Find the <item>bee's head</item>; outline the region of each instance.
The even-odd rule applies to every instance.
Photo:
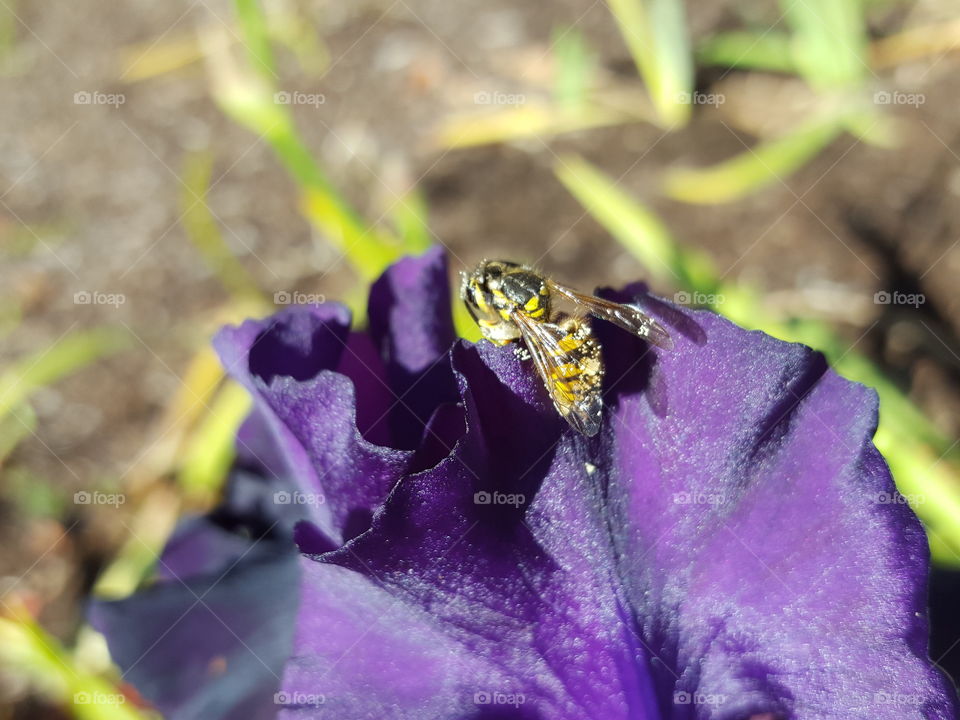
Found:
[[[513,262],[498,260],[487,260],[485,259],[478,264],[471,274],[471,278],[482,291],[489,292],[494,289],[499,290],[504,276],[509,273],[514,271],[521,266]]]
[[[499,283],[503,273],[501,263],[496,261],[482,260],[471,272],[461,272],[461,281],[460,294],[462,299],[477,320],[478,313],[485,314],[492,303],[491,290],[491,282],[493,287],[499,287]]]
[[[504,261],[492,260],[482,260],[470,273],[461,273],[461,284],[460,293],[463,300],[476,319],[485,318],[492,321],[498,319],[497,310],[500,305],[498,298],[504,297],[500,291],[504,278],[517,264]]]
[[[480,325],[483,336],[498,344],[503,344],[519,337],[519,331],[515,324],[510,322],[508,313],[512,308],[511,302],[503,292],[509,283],[508,276],[514,275],[522,266],[508,261],[490,260],[483,260],[469,273],[462,273],[460,295],[473,318]]]

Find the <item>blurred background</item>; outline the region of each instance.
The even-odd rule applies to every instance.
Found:
[[[960,10],[948,0],[720,0],[555,0],[549,3],[463,0],[242,0],[0,2],[0,718],[155,718],[111,665],[104,643],[83,621],[88,596],[124,597],[150,576],[163,543],[180,516],[213,506],[232,456],[233,433],[249,407],[245,394],[224,379],[208,344],[217,327],[292,302],[346,301],[362,325],[367,286],[391,260],[439,244],[447,247],[454,272],[487,256],[523,260],[583,289],[645,279],[656,292],[679,303],[712,308],[743,325],[817,347],[844,375],[879,389],[882,419],[877,438],[903,495],[877,502],[910,502],[925,523],[934,559],[932,656],[953,674],[960,665],[960,622],[953,611],[960,593],[960,302],[960,118]]]

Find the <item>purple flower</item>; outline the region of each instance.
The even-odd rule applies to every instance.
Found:
[[[227,369],[254,394],[256,408],[238,440],[239,459],[224,504],[215,514],[185,524],[167,546],[157,583],[125,602],[96,604],[93,616],[130,681],[172,718],[216,718],[459,719],[870,718],[954,718],[955,691],[928,659],[925,603],[928,557],[923,528],[895,491],[888,468],[871,442],[878,413],[874,392],[836,376],[815,351],[741,329],[710,313],[679,310],[634,289],[614,297],[635,300],[671,330],[676,348],[664,353],[609,325],[594,324],[608,364],[603,427],[596,437],[584,438],[559,419],[534,371],[509,348],[453,341],[446,262],[437,251],[393,265],[371,290],[369,332],[351,332],[349,314],[339,305],[291,307],[270,318],[223,330],[215,342]]]

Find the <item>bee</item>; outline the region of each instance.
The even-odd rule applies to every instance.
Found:
[[[594,436],[599,430],[602,413],[601,387],[604,371],[600,345],[593,335],[586,315],[590,315],[610,322],[664,349],[670,349],[674,346],[668,332],[653,319],[632,305],[616,303],[576,291],[545,277],[529,266],[507,261],[484,260],[470,273],[462,273],[461,297],[485,338],[499,346],[522,340],[558,412],[574,429],[587,436]],[[554,308],[556,300],[566,301],[584,312],[583,316],[568,315]]]

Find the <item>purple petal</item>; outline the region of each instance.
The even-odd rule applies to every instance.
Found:
[[[285,691],[324,695],[324,711],[338,717],[373,717],[399,707],[398,717],[473,718],[492,708],[474,705],[472,693],[522,694],[524,714],[547,718],[747,717],[766,714],[802,718],[954,718],[954,693],[926,657],[924,594],[927,560],[922,530],[907,506],[877,501],[896,497],[889,471],[870,442],[877,416],[873,392],[837,377],[811,350],[744,331],[709,313],[694,313],[674,352],[651,354],[643,343],[609,327],[598,328],[609,362],[607,410],[603,432],[589,441],[564,428],[547,402],[538,379],[506,349],[458,347],[453,358],[467,410],[468,431],[448,458],[397,485],[369,530],[317,562],[344,570],[306,570],[328,592],[358,598],[349,611],[318,601],[319,610],[301,613],[297,655],[288,668]],[[477,493],[525,496],[519,504],[477,504]],[[415,630],[408,638],[395,628],[388,608]],[[290,708],[291,716],[320,717],[315,707]],[[446,659],[438,670],[432,650]],[[424,657],[423,671],[410,657]],[[337,642],[325,636],[335,626]]]
[[[388,717],[402,719],[476,717],[476,696],[482,689],[508,687],[512,679],[494,664],[463,650],[455,638],[444,632],[430,615],[414,606],[400,602],[360,574],[329,564],[304,560],[302,592],[303,604],[294,652],[286,670],[280,696],[286,709],[281,718],[314,717],[361,718]]]
[[[631,603],[645,619],[644,636],[662,661],[677,674],[674,691],[684,697],[713,699],[734,717],[767,711],[792,717],[845,718],[954,717],[952,692],[927,658],[925,604],[928,551],[920,523],[896,493],[889,471],[871,442],[877,415],[876,394],[829,371],[819,353],[756,333],[746,333],[711,313],[690,314],[709,340],[702,346],[680,335],[673,353],[658,353],[651,369],[617,367],[620,384],[647,385],[648,394],[619,394],[608,418],[598,475],[608,486],[617,553]],[[600,334],[605,347],[618,358],[642,357],[643,346],[604,327]]]
[[[227,369],[254,394],[257,409],[269,429],[271,438],[264,445],[274,444],[287,464],[282,474],[296,482],[297,491],[279,500],[306,506],[306,515],[329,539],[338,544],[366,528],[373,512],[400,477],[413,452],[375,445],[363,437],[357,428],[355,385],[348,376],[337,371],[357,356],[350,346],[349,317],[340,306],[294,306],[265,321],[248,321],[238,328],[226,328],[214,342]],[[253,447],[244,442],[245,449],[255,454]],[[362,348],[362,344],[354,340],[354,347]]]
[[[319,531],[337,545],[367,529],[372,515],[409,466],[438,451],[428,449],[436,440],[423,438],[426,426],[441,405],[453,406],[458,398],[447,352],[453,336],[446,262],[442,254],[430,251],[420,258],[408,258],[391,267],[370,291],[371,334],[349,333],[349,315],[340,305],[290,307],[265,320],[222,330],[214,342],[228,371],[251,391],[268,430],[269,440],[240,436],[241,452],[251,455],[281,456],[284,467],[275,469],[277,475],[293,478],[299,492],[290,496],[291,501],[305,500],[309,505],[307,516]],[[261,464],[272,467],[277,464],[268,457]],[[416,460],[414,450],[426,441]]]
[[[458,401],[456,385],[446,356],[455,337],[450,306],[450,290],[446,257],[440,248],[434,248],[418,258],[404,258],[392,266],[372,285],[369,302],[370,334],[382,357],[386,358],[386,380],[395,399],[389,415],[390,425],[397,447],[413,449],[419,444],[426,424],[439,403]]]
[[[275,693],[284,664],[290,653],[298,598],[296,593],[277,592],[277,588],[296,587],[298,580],[297,556],[289,551],[289,545],[263,542],[249,548],[238,560],[211,573],[182,582],[175,580],[159,583],[123,601],[93,603],[89,613],[92,624],[107,637],[112,658],[124,671],[124,678],[132,684],[167,717],[176,720],[267,720],[276,716]]]
[[[276,503],[277,493],[290,494],[291,488],[284,480],[262,474],[259,469],[245,469],[235,468],[227,481],[222,502],[206,516],[184,518],[165,546],[156,569],[157,579],[164,581],[185,581],[208,574],[222,572],[246,556],[254,543],[267,542],[289,547],[294,524],[302,518],[303,508],[297,505]]]
[[[214,720],[266,720],[276,715],[275,695],[283,667],[291,651],[294,623],[299,597],[295,591],[276,596],[278,588],[297,586],[299,554],[292,540],[293,525],[302,515],[303,507],[275,502],[277,492],[290,493],[289,481],[261,463],[265,457],[276,467],[280,466],[261,433],[265,424],[255,411],[238,433],[249,442],[238,455],[239,466],[230,474],[221,504],[206,516],[185,518],[168,542],[159,561],[153,586],[119,602],[94,601],[89,612],[92,624],[105,634],[113,657],[127,679],[170,718]],[[336,547],[325,536],[313,546],[326,551]],[[254,456],[249,447],[256,447],[262,454]]]
[[[400,706],[398,717],[436,718],[495,717],[495,712],[514,710],[513,718],[654,717],[656,698],[648,674],[636,671],[646,654],[624,622],[629,615],[622,603],[590,485],[569,486],[567,480],[583,471],[583,449],[546,410],[539,386],[509,351],[461,346],[453,353],[467,405],[470,431],[458,444],[454,455],[396,487],[370,531],[320,560],[321,569],[335,562],[343,568],[305,570],[305,583],[313,577],[332,598],[350,598],[344,603],[305,601],[297,636],[298,648],[283,685],[289,697],[303,697],[309,688],[325,697],[324,711],[338,717],[374,717]],[[520,491],[535,503],[499,504],[500,494]],[[312,717],[317,708],[301,707],[289,713]],[[501,379],[515,380],[522,391],[517,395]],[[485,700],[519,701],[506,709]]]
[[[306,553],[298,579],[248,575],[250,595],[237,598],[252,621],[237,634],[264,642],[263,626],[281,639],[292,621],[290,597],[303,597],[277,706],[287,718],[547,719],[954,718],[956,694],[927,658],[925,597],[928,557],[920,524],[895,491],[889,471],[870,441],[877,421],[875,394],[833,374],[816,352],[734,327],[710,313],[689,313],[644,296],[638,299],[671,329],[677,348],[666,354],[604,323],[595,324],[608,364],[603,428],[594,439],[577,435],[558,417],[533,369],[506,348],[460,343],[448,354],[447,266],[436,252],[393,266],[370,294],[371,338],[349,331],[349,317],[338,307],[290,308],[270,320],[226,330],[217,340],[224,362],[255,396],[258,411],[240,433],[239,463],[269,477],[265,488],[288,481],[326,502],[293,510],[230,499],[231,517],[275,513],[285,529],[298,517],[296,539]],[[208,583],[218,556],[239,562],[228,589],[240,594],[235,577],[247,565],[242,544],[203,525],[186,525],[165,553],[174,570],[137,604],[116,606],[100,622],[116,629],[111,644],[123,667],[134,667],[146,630],[124,642],[122,621],[172,620],[187,599],[178,578],[208,591],[227,615],[235,610]],[[204,679],[156,678],[160,664],[133,681],[170,707],[234,712],[239,697],[266,714],[264,677],[241,672],[255,695],[222,685],[209,697]],[[157,658],[174,667],[176,644],[204,636],[217,618],[187,614],[192,638],[177,633]],[[264,605],[281,599],[283,622],[265,616]],[[234,659],[236,648],[214,632],[214,647]],[[193,649],[182,651],[193,668],[211,660]]]
[[[356,423],[362,437],[371,443],[378,445],[389,446],[394,444],[389,422],[390,410],[396,402],[396,398],[385,381],[386,372],[383,360],[368,333],[354,332],[349,335],[346,349],[337,370],[352,379],[356,396]]]

